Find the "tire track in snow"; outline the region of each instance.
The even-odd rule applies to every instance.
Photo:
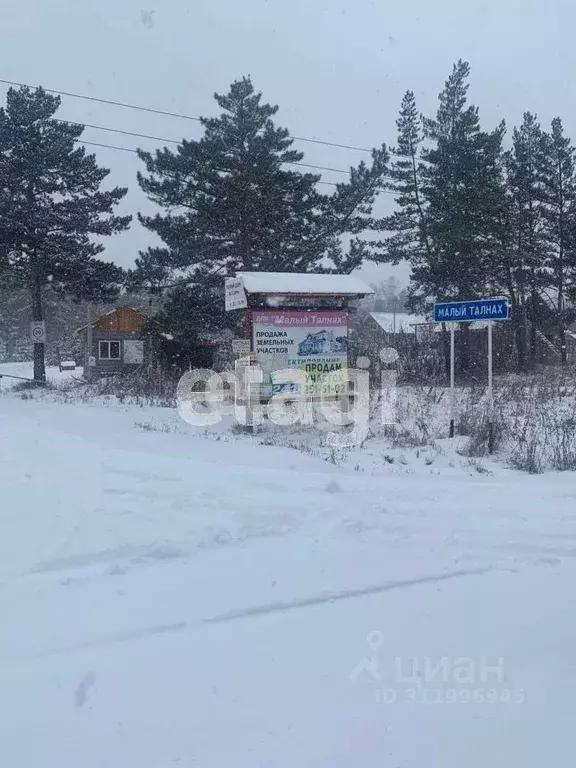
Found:
[[[82,642],[50,649],[42,652],[12,656],[11,661],[37,659],[71,653],[88,649],[104,647],[136,641],[170,633],[197,630],[209,626],[237,620],[248,619],[318,606],[365,597],[373,596],[383,593],[472,576],[480,576],[498,569],[486,568],[460,570],[438,574],[433,574],[412,579],[393,581],[358,589],[330,593],[288,602],[271,603],[228,612],[207,618],[193,621],[179,621],[137,628],[110,634]]]

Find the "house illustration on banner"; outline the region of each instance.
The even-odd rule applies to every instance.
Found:
[[[302,357],[317,355],[344,354],[347,350],[347,339],[344,337],[336,337],[332,331],[326,330],[322,330],[315,333],[308,334],[304,340],[298,346],[298,355]]]

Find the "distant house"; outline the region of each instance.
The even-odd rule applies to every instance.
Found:
[[[432,321],[423,316],[419,316],[406,313],[393,313],[371,312],[370,315],[387,336],[405,335],[410,334],[415,335],[418,340],[429,337],[433,334],[441,334],[443,329],[443,324]],[[467,323],[470,331],[481,331],[486,329],[488,325],[486,321],[476,321]],[[461,331],[460,324],[455,324],[454,330],[457,332]]]
[[[116,309],[92,321],[92,347],[89,353],[92,359],[91,372],[97,375],[108,375],[133,371],[149,360],[151,345],[150,340],[145,332],[148,321],[148,316],[132,307],[126,306]],[[88,325],[78,329],[75,333],[82,337],[85,357],[87,352],[86,347],[88,335]]]
[[[413,315],[403,312],[394,313],[390,312],[370,312],[371,316],[385,333],[390,334],[414,334],[416,326],[426,325],[428,322],[426,318],[422,316]]]

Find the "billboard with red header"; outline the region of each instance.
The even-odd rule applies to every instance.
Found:
[[[273,395],[290,390],[289,381],[274,385],[274,372],[289,369],[299,369],[305,376],[305,394],[309,396],[336,395],[347,391],[348,337],[348,313],[343,311],[256,310],[252,314],[253,349],[264,372],[264,384],[270,385]]]

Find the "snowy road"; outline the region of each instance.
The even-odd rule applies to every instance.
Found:
[[[133,426],[144,418],[141,409],[27,401],[6,393],[0,399],[0,764],[18,768],[162,768],[175,765],[220,768],[377,765],[386,768],[525,768],[569,762],[572,751],[572,708],[576,679],[576,620],[573,614],[576,571],[576,484],[571,474],[531,477],[511,472],[495,476],[370,477],[342,469],[296,452],[263,445],[149,431]]]

